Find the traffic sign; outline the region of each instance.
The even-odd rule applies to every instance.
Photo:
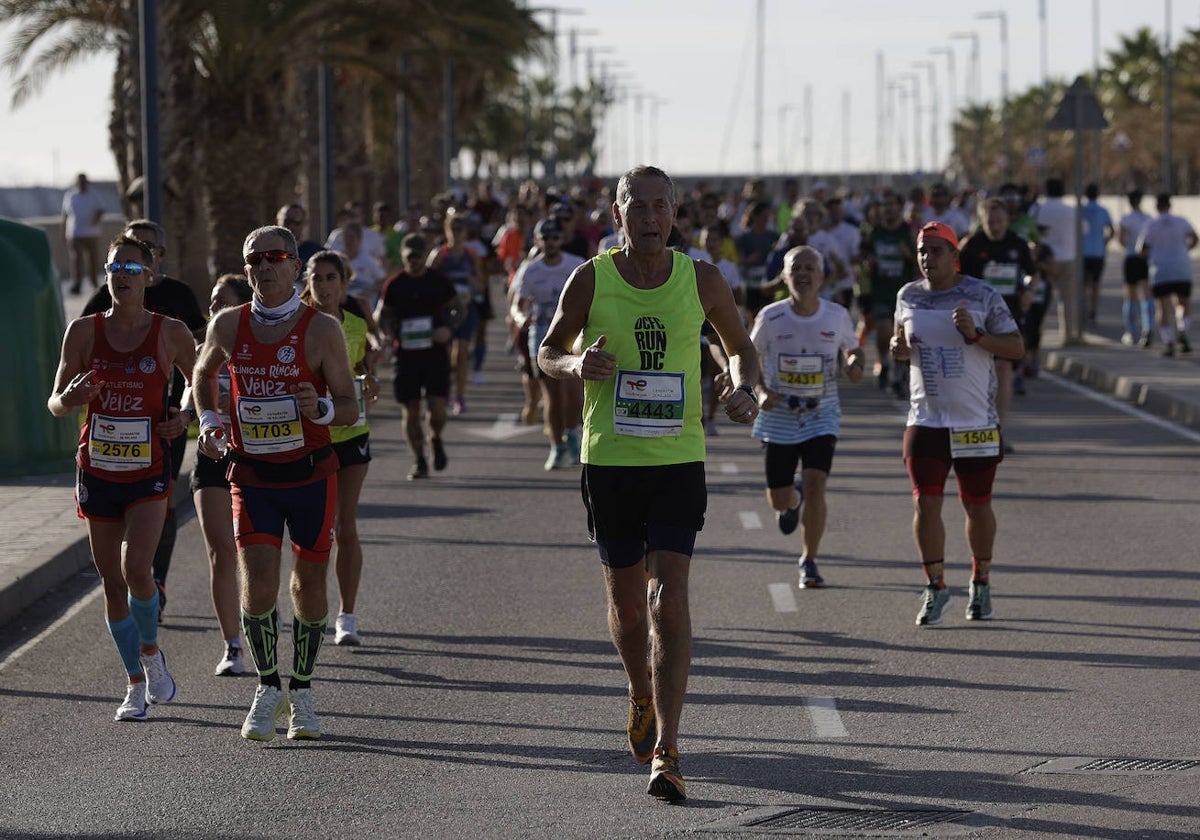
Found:
[[[1065,94],[1055,114],[1048,124],[1048,129],[1057,130],[1098,129],[1106,128],[1109,124],[1103,113],[1103,110],[1094,92],[1082,77],[1077,77]]]

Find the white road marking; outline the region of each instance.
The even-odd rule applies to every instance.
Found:
[[[757,512],[751,511],[743,511],[738,513],[743,529],[748,530],[761,530],[763,527],[762,521]]]
[[[497,441],[510,438],[533,431],[538,431],[542,428],[540,424],[534,425],[521,424],[517,422],[518,415],[514,413],[504,413],[498,415],[491,427],[481,426],[468,427],[467,431],[471,434]]]
[[[1192,442],[1200,443],[1200,434],[1185,427],[1154,415],[1127,403],[1074,382],[1052,373],[1042,372],[1040,376],[1066,389],[1167,431],[1172,432],[1179,436]]]
[[[736,475],[739,471],[737,464],[733,462],[722,462],[720,466],[720,472],[723,474]]]
[[[103,593],[103,586],[97,586],[93,591],[87,594],[74,604],[56,620],[35,636],[11,652],[0,661],[0,673],[9,665],[14,662],[96,600],[100,598]]]
[[[805,704],[817,736],[823,738],[844,738],[849,737],[848,731],[845,727],[837,710],[834,698],[828,697],[809,697],[805,699]]]
[[[776,612],[785,613],[791,613],[798,612],[798,605],[791,585],[784,583],[773,583],[769,585],[769,590]]]

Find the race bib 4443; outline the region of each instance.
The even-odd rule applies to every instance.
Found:
[[[677,436],[682,433],[685,407],[683,374],[620,370],[617,375],[613,417],[614,431],[619,434],[641,437],[656,437]]]

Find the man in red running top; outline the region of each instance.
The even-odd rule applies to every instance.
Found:
[[[334,318],[302,304],[293,286],[301,270],[295,238],[287,228],[268,226],[251,231],[244,244],[245,272],[253,290],[252,303],[222,311],[211,322],[195,370],[195,400],[200,413],[199,450],[210,457],[220,457],[226,445],[217,407],[217,372],[227,362],[231,379],[231,464],[229,472],[242,590],[242,625],[261,680],[241,731],[244,738],[265,741],[274,738],[277,719],[290,708],[289,739],[320,738],[310,682],[327,621],[326,576],[334,529],[338,463],[330,445],[329,425],[346,426],[357,421],[358,405],[341,326]],[[295,556],[291,584],[294,606],[292,675],[286,699],[277,666],[278,611],[277,607],[283,530],[286,524]]]

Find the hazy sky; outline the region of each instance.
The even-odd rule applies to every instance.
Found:
[[[1008,15],[1010,90],[1015,93],[1041,82],[1039,0],[967,0],[938,6],[927,18],[918,17],[919,4],[888,0],[765,0],[764,84],[761,159],[764,172],[800,172],[809,158],[815,171],[866,170],[878,166],[876,55],[882,51],[888,80],[914,72],[920,79],[922,165],[932,166],[930,70],[913,62],[934,61],[939,107],[939,158],[948,153],[949,90],[947,56],[930,53],[931,48],[951,47],[955,54],[956,99],[962,105],[970,75],[970,39],[949,39],[952,33],[977,31],[979,38],[980,91],[984,100],[999,100],[1001,67],[1000,22],[975,15],[1003,10]],[[643,94],[640,120],[634,97],[614,113],[602,135],[601,171],[610,172],[647,160],[678,174],[751,172],[755,167],[755,27],[757,0],[573,0],[558,17],[562,87],[573,79],[566,30],[579,31],[575,73],[586,73],[586,47],[593,47],[593,71],[599,76],[601,62],[619,62],[608,69]],[[0,186],[67,185],[80,170],[99,180],[116,177],[106,141],[113,58],[105,57],[78,66],[51,81],[34,101],[13,112],[9,106],[10,73],[0,68]],[[1046,0],[1049,76],[1068,80],[1091,69],[1094,60],[1093,9],[1099,8],[1101,54],[1117,45],[1119,36],[1147,26],[1161,37],[1170,7],[1173,44],[1190,28],[1200,28],[1200,0]],[[910,168],[916,161],[913,122],[906,116],[888,142],[889,168],[898,168],[902,149]],[[813,119],[810,148],[804,141],[805,89],[810,87]],[[13,27],[0,25],[0,44],[6,51]],[[847,133],[842,115],[848,98],[850,116]],[[549,27],[549,14],[538,16]],[[910,91],[913,81],[900,81]]]

